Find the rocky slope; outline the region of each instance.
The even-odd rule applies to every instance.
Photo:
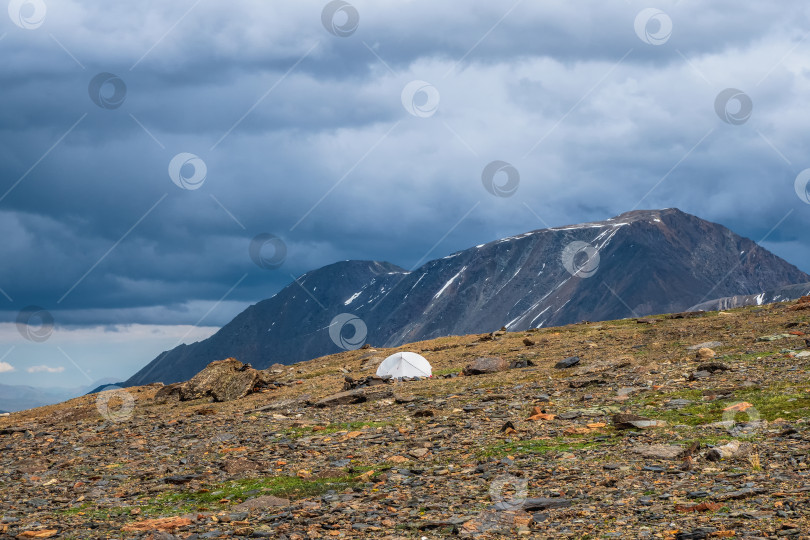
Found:
[[[806,538],[810,527],[810,395],[807,390],[810,371],[810,310],[798,305],[774,304],[728,311],[577,324],[564,327],[444,338],[415,343],[401,349],[420,352],[434,365],[432,379],[369,387],[340,395],[347,375],[356,381],[373,373],[380,360],[397,349],[360,349],[271,370],[276,384],[240,399],[219,403],[157,399],[158,385],[93,396],[0,418],[0,538],[189,538],[387,538],[656,538],[670,540],[729,538]],[[471,362],[508,369],[481,375],[460,375]],[[478,357],[500,357],[504,362],[475,362]]]
[[[684,310],[708,298],[752,294],[789,284],[810,281],[810,276],[731,230],[674,209],[630,212],[605,221],[540,230],[484,244],[429,262],[411,272],[386,262],[347,261],[308,272],[273,297],[248,308],[210,339],[164,352],[126,382],[129,386],[157,381],[168,383],[190,378],[211,361],[233,356],[262,369],[276,362],[289,364],[342,350],[328,331],[332,319],[346,312],[362,320],[367,330],[366,342],[379,346],[394,346],[410,341],[493,330],[504,326],[513,331],[588,320],[594,321]],[[350,343],[354,326],[346,324],[344,348],[360,345]]]

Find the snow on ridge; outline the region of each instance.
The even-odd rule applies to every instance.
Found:
[[[522,315],[517,315],[519,316],[509,322],[505,325],[505,328],[509,329],[510,327],[522,317]]]
[[[547,311],[549,310],[551,306],[547,306],[544,310],[539,313],[530,321],[529,325],[531,326],[534,322],[535,321]],[[543,324],[542,322],[541,325]]]
[[[441,295],[446,289],[449,286],[468,268],[465,265],[462,269],[447,282],[445,284],[433,297],[434,300],[440,297]]]
[[[583,224],[559,227],[554,227],[547,230],[557,231],[576,230],[595,228],[602,228],[611,227],[615,228],[627,225],[630,225],[630,222],[608,223],[596,222],[591,223],[587,223]]]
[[[420,281],[424,278],[427,273],[427,271],[420,276],[414,284],[409,292],[413,290]]]

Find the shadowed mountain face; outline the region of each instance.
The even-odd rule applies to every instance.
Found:
[[[129,386],[158,381],[168,383],[189,379],[210,362],[232,356],[263,369],[276,362],[287,364],[341,351],[336,341],[351,349],[363,343],[353,340],[355,325],[346,323],[341,334],[330,337],[330,322],[344,312],[360,318],[367,328],[366,342],[379,346],[391,346],[440,336],[486,332],[505,326],[510,330],[682,311],[712,298],[750,294],[810,280],[809,276],[780,258],[726,228],[674,209],[630,212],[605,221],[535,231],[481,245],[429,262],[411,272],[389,263],[362,261],[340,262],[306,273],[273,297],[249,307],[209,339],[165,352],[126,382]]]

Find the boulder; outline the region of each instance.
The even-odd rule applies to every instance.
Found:
[[[477,375],[494,373],[507,370],[510,366],[510,363],[502,358],[498,357],[479,357],[463,369],[463,375]]]
[[[393,379],[389,376],[381,377],[375,375],[366,377],[359,379],[354,379],[350,376],[344,376],[344,390],[351,390],[357,388],[362,388],[372,386],[376,386],[393,383]]]
[[[342,392],[328,396],[314,403],[314,406],[322,408],[341,405],[361,403],[367,401],[367,397],[361,388]]]
[[[683,447],[675,445],[657,444],[643,444],[630,448],[632,452],[647,458],[673,460],[677,459],[683,455],[685,450]]]
[[[614,414],[612,419],[615,429],[646,429],[656,427],[661,427],[666,425],[664,421],[653,420],[633,414],[624,413]]]
[[[580,362],[580,358],[577,356],[572,356],[558,362],[554,367],[558,369],[564,369],[572,367],[576,365]]]
[[[219,402],[239,399],[251,393],[260,379],[259,371],[233,358],[217,361],[211,363],[181,387],[180,394],[181,400],[190,400],[210,397]]]
[[[705,456],[708,461],[717,461],[734,459],[744,457],[746,457],[752,453],[754,447],[749,443],[742,443],[739,441],[735,440],[723,445],[714,447],[707,451]]]
[[[731,369],[729,365],[719,362],[710,362],[708,363],[702,364],[697,367],[697,371],[707,371],[711,373],[718,371],[726,371]]]

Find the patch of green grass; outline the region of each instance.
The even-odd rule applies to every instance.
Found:
[[[113,508],[98,508],[89,503],[58,512],[65,516],[83,516],[87,519],[100,520],[109,520],[130,516],[133,508],[139,508],[138,518],[169,515],[175,515],[200,511],[220,511],[251,498],[263,495],[270,495],[295,500],[321,495],[330,489],[339,491],[354,486],[363,481],[360,477],[363,472],[372,469],[369,467],[356,467],[342,476],[321,478],[301,478],[293,476],[278,476],[255,478],[246,478],[212,485],[198,491],[185,491],[164,493],[154,498],[143,498],[139,505]],[[375,466],[376,473],[371,475],[371,479],[379,475],[382,469]]]
[[[284,498],[299,499],[320,495],[330,489],[342,490],[358,482],[359,474],[347,475],[338,477],[304,479],[294,476],[280,476],[256,478],[246,478],[223,483],[195,492],[166,493],[155,499],[154,504],[161,506],[194,508],[205,507],[214,508],[228,505],[261,495],[271,495]]]
[[[439,376],[448,374],[457,373],[461,371],[461,369],[457,368],[443,368],[445,369],[441,369],[433,370],[432,373],[435,376]]]
[[[775,349],[777,350],[756,352],[749,354],[742,353],[740,354],[732,355],[728,358],[731,360],[743,362],[750,362],[755,361],[759,358],[763,358],[771,356],[780,356],[779,349]]]
[[[778,384],[766,388],[745,390],[737,393],[741,401],[746,401],[751,403],[761,419],[771,421],[777,418],[783,418],[787,420],[795,420],[803,417],[810,416],[810,393],[805,392],[803,387],[785,384]]]
[[[608,441],[585,440],[575,437],[556,437],[548,439],[534,439],[493,445],[486,447],[479,452],[479,457],[502,457],[508,455],[541,455],[551,453],[561,453],[584,449],[593,448],[605,444],[612,444]]]
[[[772,421],[778,418],[793,420],[810,416],[810,393],[804,392],[803,387],[781,383],[762,388],[754,388],[737,390],[732,398],[709,401],[702,401],[703,396],[701,390],[683,390],[665,393],[648,394],[632,400],[633,404],[643,410],[641,414],[673,424],[679,424],[695,426],[723,421],[724,409],[736,403],[745,402],[752,404],[753,408],[735,414],[734,421],[739,422],[747,422],[755,419]],[[664,402],[676,398],[688,399],[694,401],[691,405],[678,409],[667,409]],[[646,408],[649,404],[653,408]]]

